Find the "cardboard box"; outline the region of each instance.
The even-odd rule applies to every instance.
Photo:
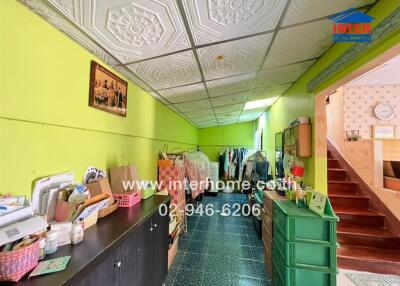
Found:
[[[66,245],[71,244],[71,240],[72,224],[71,222],[52,222],[50,223],[52,231],[53,230],[56,230],[57,232],[58,246]]]
[[[89,183],[85,185],[89,192],[92,198],[98,195],[105,194],[109,196],[110,197],[109,201],[107,205],[108,206],[112,205],[114,202],[112,191],[109,183],[107,178],[103,178],[98,181],[90,183]]]

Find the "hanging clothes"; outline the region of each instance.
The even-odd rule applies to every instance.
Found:
[[[219,157],[220,171],[221,176],[227,179],[233,179],[240,180],[241,175],[241,171],[243,167],[243,161],[249,151],[247,148],[234,148],[230,147],[225,149],[221,150]]]
[[[266,182],[271,179],[269,164],[267,157],[264,151],[257,151],[256,153],[248,157],[245,163],[243,174],[243,181],[247,181],[251,184],[251,188],[243,191],[246,193],[251,193],[253,188],[257,187],[257,183],[260,181]]]

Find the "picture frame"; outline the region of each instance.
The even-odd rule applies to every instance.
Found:
[[[98,109],[121,116],[126,117],[127,108],[128,83],[95,61],[91,61],[90,81],[89,96],[89,106]]]
[[[372,138],[378,140],[394,139],[396,135],[396,126],[391,124],[383,124],[381,125],[373,125],[372,128]]]

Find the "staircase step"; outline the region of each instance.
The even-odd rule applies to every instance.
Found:
[[[346,180],[346,177],[347,171],[343,169],[336,169],[332,168],[331,170],[329,167],[328,172],[328,180],[333,180],[342,181]]]
[[[375,272],[375,273],[392,274],[400,275],[400,251],[383,249],[366,247],[359,247],[353,246],[343,245],[337,250],[338,260],[338,265],[340,268],[351,269],[362,271]]]
[[[368,209],[369,207],[369,203],[370,197],[361,195],[361,194],[348,193],[342,194],[338,194],[332,193],[334,194],[329,194],[329,198],[331,202],[332,206],[339,206],[337,207],[344,206],[351,207],[359,209]]]
[[[336,214],[339,216],[340,220],[339,224],[342,225],[356,224],[363,225],[367,225],[375,227],[383,227],[384,223],[385,216],[371,209],[359,209],[351,207],[343,206],[334,206],[333,208]]]
[[[339,166],[339,161],[335,159],[328,159],[327,162],[327,167],[330,168],[339,168],[340,164]]]
[[[395,235],[391,232],[385,228],[381,227],[371,227],[367,225],[345,225],[339,224],[337,228],[337,234],[338,242],[342,245],[350,245],[366,247],[372,247],[376,248],[389,249],[400,250],[400,237]]]
[[[333,157],[332,152],[328,150],[327,153],[327,158],[329,159],[333,159]]]
[[[332,180],[328,180],[328,194],[354,194],[357,192],[357,188],[358,184],[354,182],[346,181],[340,181]]]

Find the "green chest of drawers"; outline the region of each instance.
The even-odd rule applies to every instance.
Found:
[[[274,201],[273,212],[273,238],[272,247],[273,273],[274,285],[283,286],[307,286],[311,285],[326,286],[336,286],[337,263],[336,252],[337,248],[336,235],[336,230],[337,218],[333,212],[328,200],[324,216],[320,216],[314,213],[307,208],[297,208],[294,202],[290,201]]]

